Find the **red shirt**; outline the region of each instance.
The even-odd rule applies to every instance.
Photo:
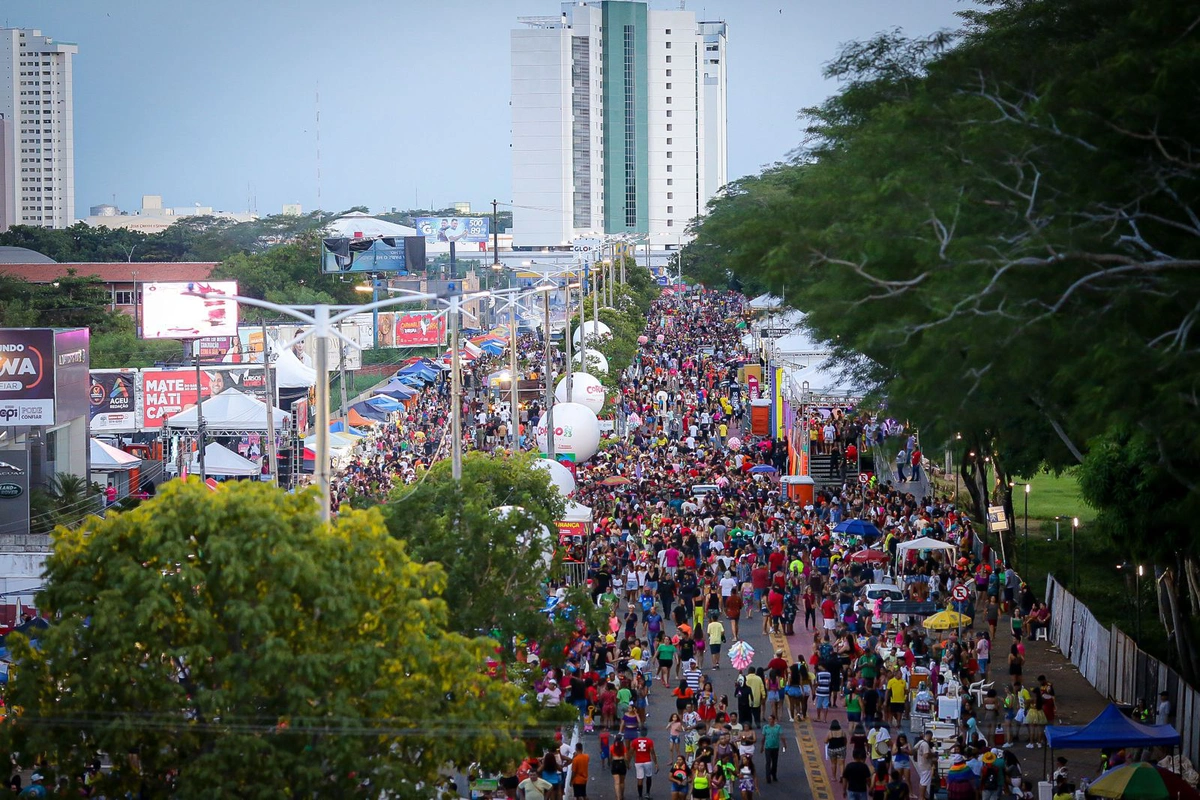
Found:
[[[764,590],[768,588],[770,577],[770,572],[766,567],[760,566],[751,570],[751,581],[753,589]]]
[[[651,763],[653,756],[653,741],[646,737],[637,737],[631,744],[635,763]]]
[[[767,599],[768,607],[772,616],[782,616],[784,608],[784,595],[778,591],[772,590]]]
[[[836,616],[836,607],[832,599],[826,598],[821,604],[821,608],[822,614],[825,619],[834,619]]]
[[[772,572],[778,570],[783,566],[785,559],[783,552],[779,550],[774,550],[769,556],[768,563]]]

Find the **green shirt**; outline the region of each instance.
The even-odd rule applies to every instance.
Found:
[[[762,727],[763,741],[763,746],[767,749],[779,749],[781,745],[781,736],[782,730],[781,725],[777,724],[773,725],[768,724]]]
[[[666,642],[664,642],[658,646],[655,657],[660,661],[673,661],[676,649],[674,645]]]

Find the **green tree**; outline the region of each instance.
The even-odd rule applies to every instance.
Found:
[[[195,481],[165,484],[158,497],[131,511],[89,521],[77,531],[58,530],[39,604],[56,619],[35,650],[16,635],[9,640],[17,664],[6,695],[12,711],[0,729],[5,744],[27,768],[38,757],[66,776],[78,774],[102,751],[115,765],[101,790],[111,796],[127,792],[186,798],[229,796],[255,798],[372,795],[427,799],[444,768],[481,759],[491,765],[524,752],[518,737],[534,722],[534,707],[520,703],[518,685],[488,676],[486,663],[495,643],[446,632],[445,574],[437,565],[416,563],[385,529],[377,511],[345,511],[333,527],[318,522],[313,494],[290,495],[261,483],[235,483],[214,492]]]
[[[542,611],[557,541],[556,526],[564,511],[564,501],[543,470],[531,466],[531,455],[496,457],[475,452],[464,455],[462,482],[453,481],[449,459],[436,462],[422,480],[407,486],[397,486],[383,510],[392,535],[405,542],[407,550],[418,562],[442,564],[447,577],[444,595],[449,611],[449,628],[465,635],[495,634],[503,647],[510,650],[515,637],[544,643],[543,653],[558,652],[572,624],[552,621]],[[499,514],[494,510],[503,506],[520,508],[519,513]]]

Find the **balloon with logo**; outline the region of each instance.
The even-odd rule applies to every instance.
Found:
[[[572,372],[572,388],[570,398],[567,394],[565,377],[560,380],[555,391],[555,399],[559,402],[574,402],[585,406],[597,414],[602,410],[605,400],[605,390],[599,379],[590,374],[583,372]]]
[[[590,348],[585,349],[583,353],[575,355],[573,360],[577,363],[581,363],[585,371],[608,374],[609,370],[609,366],[607,358],[599,351]]]
[[[573,344],[579,345],[582,337],[589,341],[601,340],[611,338],[611,328],[604,323],[596,321],[584,321],[582,325],[576,328],[572,340]]]
[[[555,460],[540,457],[533,462],[533,467],[547,471],[551,482],[565,498],[571,495],[576,489],[576,481],[570,470]]]
[[[576,462],[581,463],[592,457],[598,450],[600,438],[599,422],[594,412],[584,405],[569,402],[555,404],[553,408],[554,440],[555,453],[564,454],[573,454]],[[546,452],[547,438],[544,414],[535,429],[536,441],[542,452]]]

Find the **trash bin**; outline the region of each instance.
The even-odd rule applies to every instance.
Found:
[[[1037,784],[1037,794],[1038,800],[1053,800],[1053,783],[1046,781],[1039,781]]]

